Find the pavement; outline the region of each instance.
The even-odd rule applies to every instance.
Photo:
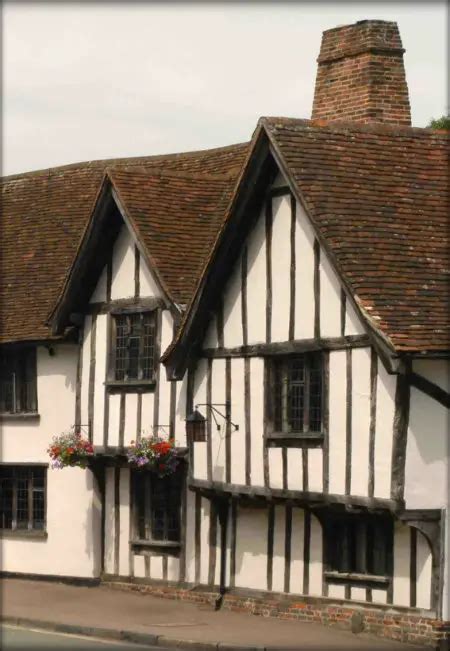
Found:
[[[423,647],[408,645],[370,637],[363,633],[358,635],[313,623],[281,620],[222,610],[215,612],[211,606],[155,597],[151,595],[114,589],[105,584],[94,587],[84,587],[52,582],[11,579],[2,579],[0,583],[2,598],[1,619],[3,624],[92,637],[165,648],[188,649],[198,651],[347,651],[354,649],[365,651],[424,651]]]

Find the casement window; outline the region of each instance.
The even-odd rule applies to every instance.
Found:
[[[0,465],[0,529],[27,532],[45,531],[46,471],[46,466],[26,466]]]
[[[7,414],[36,413],[37,409],[36,382],[36,353],[35,348],[11,349],[4,349],[0,351],[0,413]]]
[[[110,380],[123,383],[150,382],[154,380],[157,361],[157,310],[145,312],[118,314],[112,316],[114,322],[112,348],[112,367],[110,371]]]
[[[134,489],[134,518],[135,526],[134,539],[138,544],[145,542],[164,545],[165,544],[179,544],[181,533],[181,498],[183,483],[183,472],[180,468],[172,474],[160,479],[154,472],[144,471],[135,471],[133,475]]]
[[[320,441],[323,435],[324,427],[324,397],[325,391],[323,373],[323,357],[321,351],[290,356],[285,356],[266,360],[270,379],[267,398],[267,416],[269,427],[269,435],[273,443],[277,438],[283,441],[290,439],[300,441]]]
[[[358,578],[369,577],[373,580],[385,580],[391,573],[391,565],[393,541],[393,524],[390,516],[357,514],[353,515],[345,514],[326,514],[325,535],[326,562],[327,568],[326,577],[330,580],[342,578]]]

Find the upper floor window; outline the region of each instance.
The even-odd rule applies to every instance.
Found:
[[[112,379],[119,382],[148,381],[154,379],[156,361],[156,337],[157,323],[156,318],[157,312],[155,311],[114,315],[115,329],[113,344],[113,354],[114,362],[112,372]]]
[[[36,412],[37,408],[36,387],[36,353],[35,348],[13,348],[0,350],[0,413],[9,414]]]
[[[10,530],[33,531],[45,529],[45,492],[46,468],[42,466],[26,466],[0,465],[0,528]]]
[[[324,387],[322,354],[317,352],[292,356],[275,358],[265,361],[269,366],[270,385],[267,398],[267,412],[270,436],[274,438],[278,437],[307,438],[310,434],[314,439],[322,435],[324,427],[323,419]]]

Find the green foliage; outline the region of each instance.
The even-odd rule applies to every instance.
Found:
[[[439,118],[435,119],[433,118],[427,126],[429,127],[427,128],[450,130],[450,116],[442,116]]]

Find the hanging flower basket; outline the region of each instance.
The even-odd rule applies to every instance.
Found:
[[[72,431],[60,434],[54,437],[51,444],[47,450],[52,460],[51,467],[59,469],[69,466],[87,468],[89,458],[93,456],[94,452],[92,444],[86,439],[82,437],[81,433]]]
[[[129,465],[138,469],[147,469],[156,473],[160,478],[172,474],[176,469],[179,462],[173,441],[164,440],[156,436],[151,437],[142,437],[138,442],[132,441],[131,442],[127,455]]]

